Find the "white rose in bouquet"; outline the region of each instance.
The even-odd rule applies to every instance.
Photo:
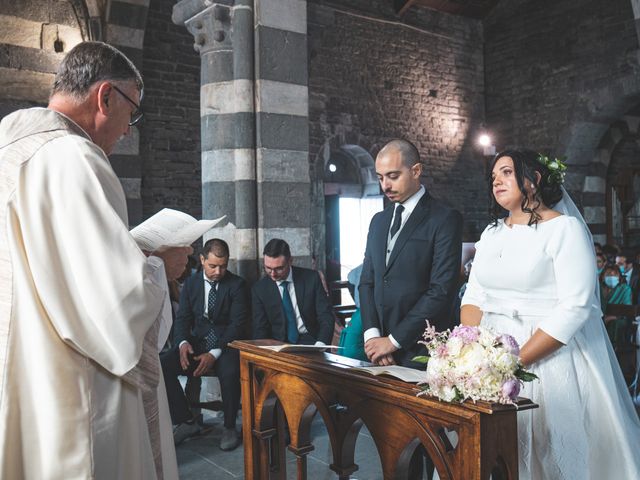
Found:
[[[446,344],[447,351],[449,355],[454,357],[459,355],[464,345],[464,343],[462,339],[458,337],[450,337]]]
[[[473,343],[463,347],[459,355],[454,361],[456,375],[463,376],[471,375],[480,369],[486,361],[485,348],[478,343]]]
[[[509,373],[513,372],[517,369],[518,363],[518,357],[504,350],[495,350],[491,352],[491,360],[492,364],[502,373]]]

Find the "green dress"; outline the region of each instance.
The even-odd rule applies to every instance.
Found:
[[[614,289],[610,291],[606,298],[601,288],[601,295],[602,311],[606,312],[607,305],[632,305],[632,291],[630,286],[626,284],[618,284]],[[622,341],[633,319],[625,317],[619,317],[606,323],[606,329],[612,344],[614,347]]]
[[[364,342],[363,329],[360,310],[358,307],[341,333],[339,345],[343,349],[340,349],[339,354],[347,357],[365,361],[369,361],[364,350]]]

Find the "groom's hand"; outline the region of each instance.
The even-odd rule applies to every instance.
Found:
[[[391,357],[391,354],[398,349],[393,344],[388,337],[376,337],[368,340],[365,344],[365,352],[370,361],[377,364],[379,363],[383,365],[388,365],[391,363],[380,363],[389,361],[384,357]]]
[[[383,366],[395,365],[396,363],[392,355],[390,354],[385,356],[380,357],[378,361],[377,360],[376,365]]]

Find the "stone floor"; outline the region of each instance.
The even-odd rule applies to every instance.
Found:
[[[176,448],[180,475],[180,480],[196,480],[211,479],[220,480],[244,478],[244,462],[242,445],[233,451],[229,452],[221,451],[218,446],[223,429],[222,418],[205,413],[205,433],[187,440]],[[317,417],[314,421],[312,427],[313,443],[316,449],[308,455],[308,478],[314,480],[337,480],[337,475],[328,468],[331,461],[331,453],[326,429],[321,419]],[[361,480],[383,480],[380,462],[372,439],[365,427],[362,428],[356,446],[355,462],[361,467],[351,478]],[[287,479],[297,479],[295,467],[295,457],[288,451],[287,460]],[[241,419],[236,425],[240,432]]]

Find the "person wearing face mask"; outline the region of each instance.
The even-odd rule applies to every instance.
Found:
[[[608,305],[632,305],[632,288],[623,281],[623,277],[617,265],[608,265],[603,271],[600,276],[601,280],[601,295],[602,311],[605,313]],[[620,317],[613,315],[605,315],[604,319],[607,331],[612,344],[615,347],[620,336],[625,332],[630,320],[625,317]]]

